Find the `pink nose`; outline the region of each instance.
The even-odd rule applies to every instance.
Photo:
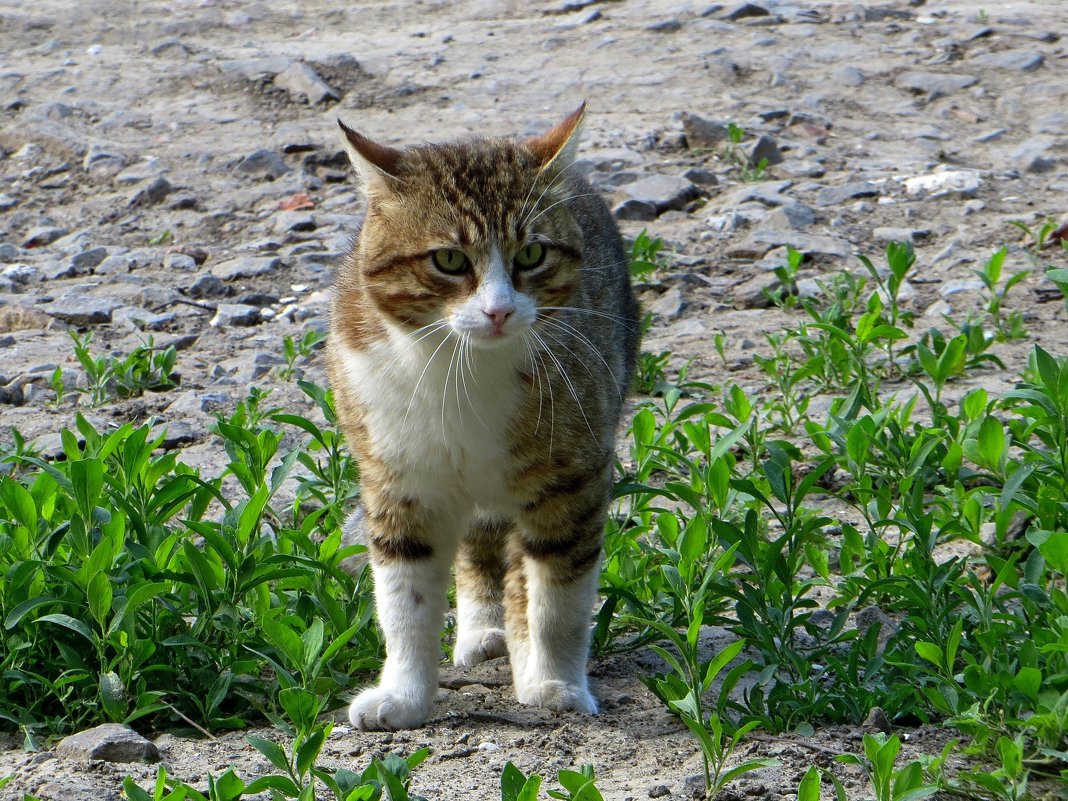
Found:
[[[488,309],[483,309],[483,313],[491,319],[495,329],[500,330],[514,311],[514,306],[501,306]]]

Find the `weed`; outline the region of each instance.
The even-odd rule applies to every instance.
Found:
[[[283,353],[285,360],[285,366],[278,370],[279,377],[285,380],[291,379],[295,372],[295,365],[298,357],[305,359],[310,358],[313,352],[325,342],[325,335],[313,329],[309,329],[298,342],[288,335],[283,338]]]
[[[140,396],[146,391],[160,391],[176,386],[174,369],[178,355],[173,345],[161,350],[155,347],[153,338],[149,337],[124,358],[107,355],[95,357],[90,353],[91,333],[80,338],[75,331],[69,331],[74,343],[75,356],[85,372],[86,386],[77,389],[88,397],[91,406],[98,406],[112,399]],[[56,391],[58,405],[63,387],[61,374],[53,377],[53,387]]]
[[[723,152],[723,157],[726,162],[734,165],[738,170],[743,181],[750,182],[762,180],[767,177],[766,172],[768,165],[768,158],[761,158],[757,163],[753,163],[749,157],[744,151],[741,145],[746,135],[746,130],[733,122],[728,122],[728,141]]]
[[[632,242],[629,264],[629,268],[632,279],[638,281],[643,280],[657,271],[665,268],[668,264],[666,257],[662,252],[664,248],[664,242],[659,238],[651,238],[645,229]]]

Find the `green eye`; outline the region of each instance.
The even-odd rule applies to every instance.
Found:
[[[461,250],[455,249],[442,249],[433,251],[432,258],[435,266],[441,271],[448,274],[458,274],[463,272],[469,267],[469,261],[467,257]]]
[[[517,267],[521,269],[532,269],[538,267],[544,260],[546,253],[546,249],[542,244],[535,242],[531,242],[519,249],[516,253],[514,261]]]

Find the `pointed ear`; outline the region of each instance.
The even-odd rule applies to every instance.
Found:
[[[584,101],[574,112],[543,135],[527,139],[525,145],[536,157],[542,170],[554,163],[563,167],[574,161],[579,141],[579,130],[585,114],[586,102]]]
[[[339,118],[338,124],[344,135],[346,149],[353,167],[368,188],[373,182],[396,177],[403,154],[400,150],[379,144],[345,125]]]

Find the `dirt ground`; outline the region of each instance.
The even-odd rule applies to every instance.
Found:
[[[629,237],[646,228],[667,241],[673,264],[640,291],[655,320],[644,349],[671,351],[705,381],[736,381],[754,395],[768,390],[752,355],[769,352],[763,335],[791,322],[790,314],[766,308],[761,296],[788,241],[809,254],[804,280],[859,267],[854,252],[878,256],[888,239],[913,238],[919,259],[905,295],[921,330],[980,303],[974,270],[1000,245],[1009,243],[1008,271],[1031,267],[1012,221],[1063,220],[1068,182],[1068,93],[1063,2],[836,2],[760,0],[757,4],[575,0],[548,2],[305,2],[38,0],[0,5],[0,428],[14,427],[49,451],[75,414],[71,403],[52,409],[48,380],[57,364],[77,374],[67,327],[92,330],[94,347],[127,353],[148,334],[179,349],[180,389],[86,413],[98,426],[153,416],[170,425],[188,463],[218,470],[226,457],[206,432],[214,411],[243,398],[252,384],[276,388],[271,400],[294,408],[306,402],[292,384],[276,378],[284,336],[323,329],[333,267],[357,222],[362,206],[341,152],[335,118],[387,143],[404,144],[477,133],[535,134],[588,99],[581,167],[611,199]],[[426,728],[390,735],[357,733],[340,720],[323,753],[328,764],[363,768],[370,754],[430,747],[432,756],[416,771],[413,789],[433,800],[499,798],[499,773],[507,760],[552,782],[557,770],[593,762],[608,800],[701,797],[697,746],[638,680],[655,657],[640,653],[594,662],[591,675],[605,711],[595,718],[545,713],[516,705],[504,663],[444,672],[442,698]],[[0,800],[33,793],[44,801],[117,800],[122,776],[148,779],[154,767],[66,762],[51,752],[24,754],[11,739],[0,753],[0,776],[15,774]],[[773,755],[784,763],[738,782],[722,797],[790,800],[806,767],[861,748],[862,728],[834,727],[806,737],[760,735],[747,741],[738,756]],[[1045,278],[1033,274],[1013,291],[1008,306],[1022,311],[1032,340],[996,348],[1009,370],[980,372],[953,390],[1010,388],[1034,340],[1061,354],[1068,339],[1064,306]],[[239,733],[210,741],[158,738],[167,771],[195,784],[232,765],[247,779],[269,768]],[[764,180],[746,182],[689,115],[741,126],[774,157]],[[904,732],[908,754],[939,752],[949,733],[930,727]],[[866,797],[859,775],[842,768],[853,798]],[[727,369],[711,345],[717,331],[725,334]],[[909,180],[926,176],[953,184],[925,190]],[[306,368],[309,379],[325,381],[317,357]],[[671,178],[659,187],[642,181],[656,175]]]

